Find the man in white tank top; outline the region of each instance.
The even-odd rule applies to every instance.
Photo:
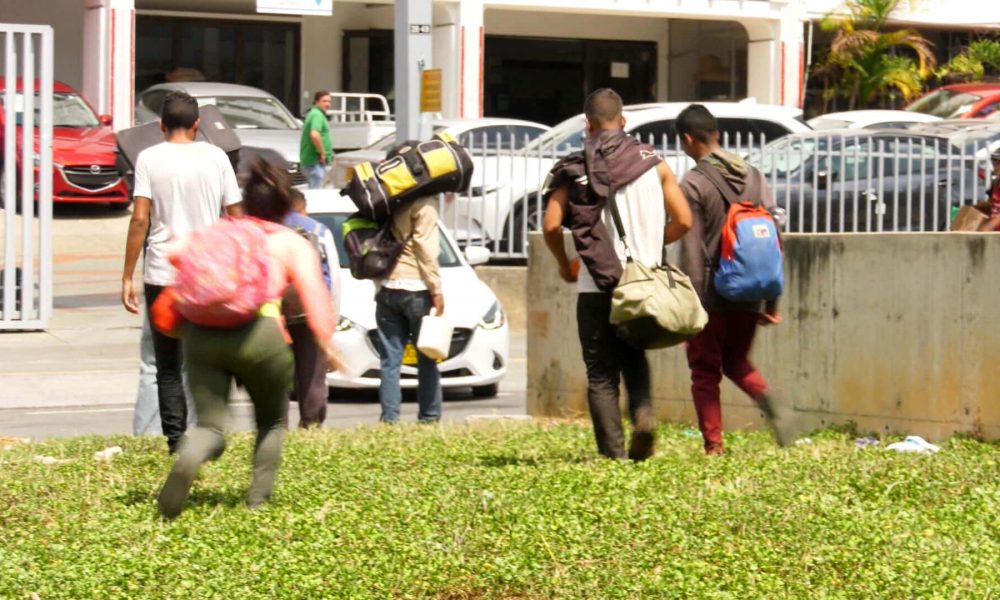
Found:
[[[578,274],[574,273],[563,244],[562,225],[567,214],[570,190],[568,185],[554,190],[549,197],[544,224],[546,244],[558,262],[561,276],[567,282],[577,282],[579,294],[577,308],[578,331],[588,378],[588,404],[594,426],[598,451],[609,458],[642,461],[653,454],[653,419],[651,406],[649,367],[644,351],[633,347],[618,338],[609,320],[611,308],[611,293],[600,288],[586,266],[581,266]],[[664,245],[680,239],[691,226],[691,213],[673,172],[661,159],[614,194],[633,258],[649,266],[659,264]],[[587,98],[584,108],[589,136],[594,137],[605,131],[624,129],[621,97],[611,89],[604,88],[596,91]],[[635,429],[626,455],[619,405],[619,381],[623,376],[628,394],[629,413]],[[624,246],[614,226],[608,201],[605,206],[600,219],[620,262],[625,263]]]

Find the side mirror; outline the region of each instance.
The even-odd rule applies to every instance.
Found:
[[[489,261],[492,253],[489,249],[481,246],[468,246],[465,250],[465,256],[467,261],[470,266],[485,264]]]
[[[99,123],[103,126],[111,126],[113,121],[112,115],[104,114],[98,117]]]

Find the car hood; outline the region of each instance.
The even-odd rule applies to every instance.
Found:
[[[300,142],[301,132],[297,130],[240,129],[235,130],[243,146],[268,148],[278,152],[287,162],[299,163]]]
[[[475,328],[497,299],[492,290],[481,281],[470,267],[464,265],[457,267],[441,268],[442,283],[445,299],[445,317],[454,327]],[[371,280],[357,280],[352,277],[348,269],[341,269],[341,315],[366,330],[375,329],[375,286]]]
[[[100,127],[96,128],[53,128],[53,162],[64,165],[95,165],[109,166],[115,164],[115,151],[117,144],[114,132],[109,128]],[[35,145],[36,153],[39,146],[37,136],[35,136]]]

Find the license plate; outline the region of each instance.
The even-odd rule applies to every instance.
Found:
[[[411,343],[407,343],[404,348],[402,362],[403,365],[414,366],[418,364],[418,357],[416,347]]]
[[[410,343],[407,343],[403,352],[402,364],[406,366],[418,366],[418,357],[417,350],[414,344]],[[439,359],[435,362],[440,363],[444,361]]]

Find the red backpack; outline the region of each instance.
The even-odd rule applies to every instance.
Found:
[[[171,260],[177,271],[173,287],[176,309],[184,318],[198,325],[227,328],[238,327],[254,319],[262,305],[270,299],[270,262],[265,231],[255,218],[224,218],[212,226],[195,232],[191,235],[181,254],[174,255]]]

